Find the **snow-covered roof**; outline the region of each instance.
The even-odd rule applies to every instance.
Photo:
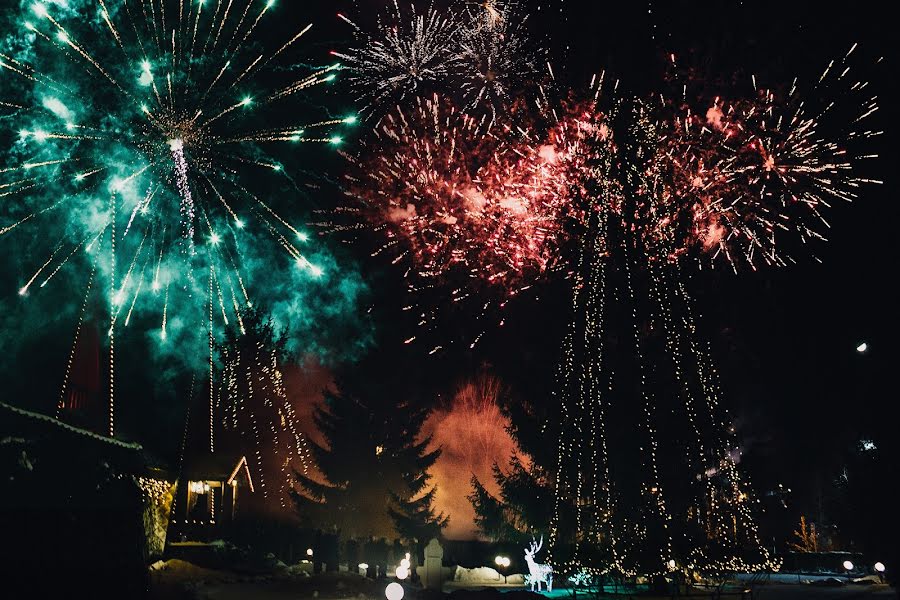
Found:
[[[136,443],[126,442],[67,424],[53,417],[13,406],[4,402],[0,401],[0,409],[10,412],[24,418],[47,424],[65,431],[86,437],[97,441],[127,449],[139,451],[143,448],[141,445]]]

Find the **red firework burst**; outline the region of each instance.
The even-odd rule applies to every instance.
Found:
[[[474,119],[437,97],[418,99],[410,110],[397,109],[382,120],[367,148],[378,152],[365,152],[349,187],[349,194],[360,202],[357,209],[365,222],[384,232],[388,240],[382,249],[397,248],[397,261],[407,260],[416,277],[426,278],[462,276],[456,283],[476,281],[498,286],[513,294],[551,266],[569,207],[564,181],[560,178],[562,163],[550,148],[525,142],[508,128],[482,129]]]

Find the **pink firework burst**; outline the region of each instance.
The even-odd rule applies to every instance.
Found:
[[[662,182],[655,186],[660,217],[647,231],[648,235],[671,238],[673,259],[698,248],[702,262],[727,262],[732,268],[786,265],[793,261],[792,254],[812,241],[825,240],[829,224],[824,215],[834,202],[852,202],[865,184],[882,182],[859,175],[861,163],[876,156],[866,152],[865,141],[882,133],[868,127],[868,118],[878,110],[877,98],[866,91],[867,83],[853,80],[847,62],[852,50],[840,60],[832,62],[806,96],[799,96],[797,79],[785,93],[759,88],[753,78],[753,95],[748,99],[728,100],[718,97],[693,109],[683,100],[661,123],[657,156],[649,171]],[[666,103],[663,115],[677,103]]]
[[[413,290],[439,282],[450,287],[455,302],[470,297],[482,286],[500,290],[498,305],[529,286],[552,266],[564,234],[564,219],[571,214],[565,177],[566,164],[551,146],[532,143],[507,127],[483,128],[475,119],[456,108],[452,103],[434,96],[417,99],[409,109],[398,108],[383,118],[364,150],[347,187],[360,221],[384,233],[387,240],[380,250],[396,252],[394,262],[406,262]]]

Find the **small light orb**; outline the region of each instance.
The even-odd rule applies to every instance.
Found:
[[[313,556],[313,550],[312,548],[308,548],[306,551],[306,555],[309,556]]]
[[[884,564],[880,562],[876,562],[874,565],[874,570],[879,573],[883,573],[885,570],[885,566]]]
[[[395,575],[397,579],[404,580],[409,576],[409,569],[401,565],[395,571]]]
[[[843,566],[847,571],[851,571],[854,569],[854,565],[851,561],[847,560],[843,562]]]
[[[866,342],[862,342],[856,347],[856,351],[859,353],[864,353],[867,351],[868,347]]]

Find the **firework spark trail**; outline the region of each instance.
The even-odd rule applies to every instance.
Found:
[[[188,166],[184,154],[183,142],[179,139],[174,139],[170,143],[175,169],[176,185],[181,202],[179,207],[183,229],[182,233],[188,245],[188,252],[192,257],[195,253],[193,242],[195,234],[194,227],[196,212],[188,178]]]
[[[385,241],[372,255],[390,253],[393,264],[402,264],[414,295],[446,288],[453,303],[465,303],[473,294],[473,282],[499,291],[475,311],[483,318],[491,304],[499,306],[551,270],[567,237],[582,235],[587,211],[600,210],[620,214],[631,203],[620,192],[626,181],[642,194],[631,221],[648,248],[663,244],[670,249],[664,259],[673,262],[688,258],[701,266],[723,262],[733,268],[787,265],[795,251],[825,237],[829,225],[824,214],[835,200],[850,201],[858,197],[861,186],[881,182],[858,174],[863,162],[877,157],[865,145],[882,132],[867,125],[878,109],[877,97],[867,91],[867,82],[851,80],[849,62],[852,48],[802,94],[803,82],[795,78],[786,95],[763,87],[754,75],[744,97],[707,99],[693,96],[688,81],[673,94],[660,93],[647,100],[618,96],[619,80],[609,86],[604,73],[593,79],[587,93],[560,94],[548,64],[550,85],[540,87],[532,105],[502,102],[503,110],[488,124],[451,100],[418,96],[381,116],[348,181],[350,202],[324,227],[356,235],[365,226],[380,233]],[[625,139],[646,138],[642,152],[651,154],[642,169],[607,168],[616,128]],[[627,100],[637,108],[624,112],[616,126],[604,116]],[[419,325],[428,328],[436,325],[435,315],[422,311]],[[356,76],[364,80],[372,74],[357,64]],[[586,202],[585,198],[603,198],[602,206]],[[481,17],[495,28],[504,23]]]
[[[431,4],[420,14],[413,3],[401,8],[400,0],[393,0],[386,13],[380,16],[376,30],[370,35],[347,16],[339,13],[338,17],[351,26],[356,42],[352,50],[344,52],[332,51],[333,55],[344,61],[344,67],[350,71],[350,83],[359,98],[367,104],[365,112],[371,111],[378,105],[401,101],[451,77],[458,67],[461,58],[457,47],[462,21],[461,15],[451,12],[443,13]]]
[[[530,77],[537,74],[537,67],[543,60],[543,46],[532,43],[527,34],[527,16],[514,9],[513,5],[493,2],[459,4],[442,10],[429,3],[424,12],[418,12],[415,5],[394,0],[369,32],[345,15],[338,17],[351,26],[355,41],[349,49],[331,53],[344,61],[342,68],[350,72],[351,87],[365,107],[363,113],[374,113],[378,108],[434,92],[440,92],[454,98],[474,116],[494,121],[498,110],[504,110],[513,93],[524,89]]]
[[[542,147],[521,146],[510,134],[481,128],[476,120],[436,96],[417,99],[410,110],[397,109],[385,117],[370,143],[380,149],[355,165],[349,180],[349,194],[358,201],[346,211],[386,235],[387,241],[377,253],[396,250],[394,261],[408,265],[407,275],[413,292],[429,289],[439,284],[451,286],[450,300],[463,306],[478,300],[480,314],[495,305],[502,309],[508,299],[526,289],[552,266],[558,244],[563,240],[563,223],[569,215],[569,206],[564,197],[557,158]],[[487,301],[475,289],[501,291]],[[340,230],[344,224],[331,222],[328,226]],[[433,321],[425,310],[422,323]],[[352,225],[346,225],[347,230],[356,232]]]
[[[467,25],[461,28],[459,39],[460,61],[454,78],[459,81],[463,101],[467,110],[475,114],[483,108],[489,111],[492,123],[497,117],[497,111],[507,109],[513,92],[524,89],[529,78],[538,75],[538,66],[544,61],[541,47],[533,43],[527,35],[528,15],[521,15],[509,6],[500,6],[495,2],[488,2],[467,13]]]
[[[71,0],[67,4],[36,2],[21,9],[22,27],[3,32],[0,68],[5,75],[2,106],[16,111],[0,122],[5,139],[11,139],[10,161],[0,167],[0,193],[22,200],[0,208],[0,237],[14,244],[26,241],[12,232],[61,229],[74,238],[63,250],[48,248],[36,277],[49,273],[42,286],[62,272],[78,273],[84,260],[98,264],[97,278],[113,277],[112,246],[130,261],[127,274],[112,287],[110,310],[116,313],[127,307],[127,323],[133,316],[149,313],[162,318],[162,337],[187,330],[182,323],[201,317],[192,272],[211,268],[217,286],[220,279],[239,286],[235,311],[249,305],[251,281],[262,294],[286,288],[254,273],[257,268],[276,259],[266,254],[285,249],[285,258],[308,266],[296,286],[325,272],[285,240],[298,234],[291,217],[280,213],[277,202],[264,196],[265,182],[240,186],[256,165],[274,174],[286,174],[282,163],[262,158],[261,144],[323,143],[333,147],[342,142],[334,130],[354,122],[356,117],[332,118],[294,103],[299,93],[334,80],[338,66],[297,69],[299,40],[312,26],[302,26],[284,40],[272,40],[265,31],[277,11],[275,2],[217,0],[214,7],[171,0],[130,2],[114,6],[107,1]],[[115,196],[116,239],[105,236],[87,253],[77,252],[98,230],[97,216],[108,209],[100,199]],[[279,125],[266,110],[275,101],[290,103],[291,125]],[[221,300],[224,323],[233,307]],[[259,218],[257,206],[264,206],[266,219]],[[251,88],[260,97],[256,101],[247,93]],[[314,127],[321,135],[303,135]],[[215,250],[197,253],[201,245]],[[306,110],[312,118],[297,118]],[[29,289],[35,278],[20,287]]]

